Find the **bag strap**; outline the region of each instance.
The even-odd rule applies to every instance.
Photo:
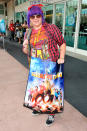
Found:
[[[30,27],[27,34],[28,46],[29,54],[28,54],[30,58],[31,54],[31,50],[30,41],[30,37],[32,30]]]
[[[30,27],[27,34],[27,39],[30,40],[30,37],[32,30]]]

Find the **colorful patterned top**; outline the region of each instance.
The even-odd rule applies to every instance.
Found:
[[[66,43],[66,42],[63,37],[59,29],[56,25],[52,24],[44,23],[43,25],[43,29],[45,29],[46,33],[46,37],[48,37],[48,50],[51,60],[55,62],[58,60],[59,56],[58,45],[60,46],[65,43]],[[25,40],[27,38],[27,34],[25,34]]]
[[[31,37],[30,38],[31,52],[31,56],[40,58],[44,60],[45,59],[51,58],[50,57],[48,50],[48,38],[45,30],[43,26],[38,30],[36,30],[32,29]]]

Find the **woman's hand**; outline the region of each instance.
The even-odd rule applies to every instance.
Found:
[[[26,39],[23,43],[23,47],[22,51],[26,54],[28,54],[28,40]]]
[[[59,58],[57,61],[58,64],[63,64],[64,62],[64,58]]]
[[[65,61],[64,60],[66,49],[66,43],[63,43],[60,47],[60,57],[57,61],[58,64],[63,64]]]

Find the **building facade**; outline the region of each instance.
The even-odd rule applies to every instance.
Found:
[[[67,52],[70,56],[71,54],[71,52],[75,54],[79,54],[83,55],[84,57],[87,56],[87,0],[9,0],[7,4],[7,14],[8,22],[9,24],[10,19],[14,18],[14,21],[19,20],[22,24],[27,17],[27,10],[30,5],[37,3],[42,3],[44,5],[43,9],[45,18],[48,23],[52,23],[58,26],[62,33],[66,41],[67,47]],[[14,9],[13,11],[11,10]],[[12,4],[12,8],[11,6]],[[14,4],[14,8],[13,6]],[[77,55],[73,55],[75,56]]]

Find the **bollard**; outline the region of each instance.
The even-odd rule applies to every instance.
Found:
[[[3,37],[3,49],[5,49],[5,45],[4,36]]]

